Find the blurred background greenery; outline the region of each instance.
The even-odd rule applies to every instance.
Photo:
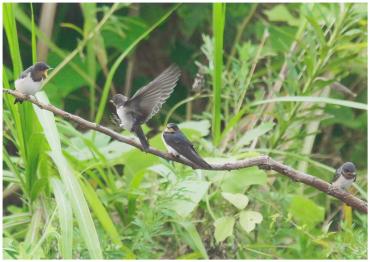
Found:
[[[362,199],[367,199],[367,4],[126,4],[62,3],[32,4],[3,4],[3,88],[11,88],[21,72],[36,61],[45,61],[54,69],[38,99],[90,120],[101,123],[118,131],[110,119],[114,109],[107,101],[115,92],[130,95],[174,62],[182,69],[181,81],[158,115],[145,127],[151,146],[165,150],[159,134],[167,121],[177,122],[208,162],[224,162],[263,154],[267,154],[295,168],[328,181],[332,179],[335,169],[346,161],[353,161],[358,169],[358,178],[352,192]],[[367,216],[342,205],[339,201],[317,190],[289,180],[278,174],[253,168],[228,172],[194,170],[141,152],[104,135],[86,130],[27,103],[13,105],[13,97],[3,95],[3,251],[5,258],[125,258],[254,259],[258,258],[353,259],[367,257]],[[197,72],[204,84],[192,88]]]

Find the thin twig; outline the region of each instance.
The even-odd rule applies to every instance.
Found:
[[[367,214],[367,202],[360,199],[345,191],[335,188],[327,182],[321,179],[296,170],[277,161],[265,155],[262,155],[257,157],[241,160],[221,164],[213,163],[212,162],[210,170],[232,170],[241,169],[254,166],[258,166],[260,169],[273,170],[292,179],[293,180],[313,187],[344,202],[348,205],[362,212]],[[4,92],[20,99],[29,101],[42,109],[47,110],[70,121],[72,121],[87,129],[92,129],[109,136],[113,139],[130,145],[139,149],[143,150],[140,143],[133,139],[121,135],[103,126],[86,120],[80,117],[64,111],[51,105],[44,104],[32,97],[27,96],[17,91],[8,89],[3,89]],[[155,155],[164,159],[178,162],[196,169],[200,168],[184,158],[176,158],[169,154],[151,147],[145,152]]]

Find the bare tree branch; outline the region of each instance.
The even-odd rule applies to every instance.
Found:
[[[265,155],[257,157],[220,164],[213,163],[210,170],[232,170],[241,169],[253,166],[257,166],[261,169],[269,170],[273,170],[292,179],[293,180],[313,187],[340,200],[350,206],[362,212],[367,214],[368,210],[366,202],[356,197],[349,193],[333,187],[331,184],[319,178],[296,170],[273,159]],[[44,104],[32,97],[29,97],[17,91],[8,89],[3,89],[4,92],[22,100],[27,100],[45,110],[47,110],[70,121],[72,121],[87,129],[92,129],[105,134],[109,136],[113,139],[128,144],[141,150],[143,150],[139,142],[121,135],[103,126],[86,120],[78,116],[71,114],[53,106]],[[196,169],[200,168],[184,158],[176,158],[169,154],[150,147],[146,152],[157,156],[167,160],[178,162]]]

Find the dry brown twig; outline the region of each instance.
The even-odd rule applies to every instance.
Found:
[[[227,171],[246,168],[254,166],[258,166],[260,169],[273,170],[296,181],[313,187],[340,200],[348,205],[361,212],[367,214],[367,202],[360,199],[349,193],[333,187],[327,182],[314,176],[296,170],[277,161],[266,155],[262,155],[257,157],[220,164],[214,163],[211,164],[211,170],[227,170]],[[80,117],[64,111],[49,104],[44,104],[33,97],[29,97],[17,91],[8,89],[3,89],[4,92],[20,99],[29,101],[42,109],[47,110],[70,121],[72,121],[87,129],[95,130],[111,137],[113,139],[125,143],[142,150],[140,143],[133,139],[125,137],[114,131],[106,127],[86,120]],[[157,156],[167,160],[178,162],[198,170],[198,167],[191,162],[183,158],[176,158],[169,154],[150,147],[146,152]]]

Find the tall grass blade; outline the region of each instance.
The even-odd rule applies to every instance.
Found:
[[[34,16],[33,5],[34,4],[30,3],[31,13],[31,22],[32,20],[31,27],[31,33],[32,51],[32,60],[33,64],[37,62],[37,56],[36,39],[35,25]]]
[[[8,95],[5,99],[6,103],[12,113],[12,117],[15,119],[17,140],[19,144],[19,151],[25,166],[26,166],[25,173],[25,192],[28,197],[31,197],[32,187],[35,181],[38,162],[38,157],[42,152],[42,143],[33,143],[32,138],[33,140],[35,134],[41,133],[41,127],[30,104],[26,103],[15,105]],[[8,42],[10,52],[10,56],[13,64],[13,79],[17,79],[21,73],[23,68],[21,59],[16,25],[15,21],[14,4],[8,3],[4,5],[4,27]],[[3,87],[10,86],[7,80],[6,82]],[[7,79],[6,74],[4,74],[5,80]]]
[[[87,181],[83,180],[81,182],[82,188],[91,207],[104,229],[110,237],[115,244],[121,247],[122,251],[126,254],[125,258],[134,259],[135,257],[134,253],[127,247],[121,242],[121,237],[116,228],[107,211],[101,202],[98,196],[95,191]]]
[[[285,97],[280,97],[253,102],[248,106],[254,106],[262,104],[280,102],[297,102],[318,103],[323,103],[336,105],[357,109],[364,110],[368,110],[368,108],[367,104],[345,100],[329,98],[327,97],[321,97],[299,96],[287,96]]]
[[[72,207],[81,232],[81,235],[84,240],[89,252],[91,258],[99,259],[103,257],[98,236],[94,224],[87,204],[77,178],[74,176],[74,172],[67,161],[62,152],[60,138],[56,126],[54,116],[51,112],[38,108],[36,105],[34,108],[44,130],[44,133],[50,147],[50,155],[54,162],[58,170],[71,201]],[[44,103],[49,104],[49,100],[44,92],[39,92],[36,98]]]
[[[97,24],[96,15],[96,3],[81,3],[81,7],[84,18],[84,36],[87,37],[88,33],[92,31]],[[96,36],[94,36],[91,41],[88,42],[86,47],[87,55],[87,70],[90,77],[95,83],[96,75],[96,69],[95,48]],[[95,95],[96,97],[96,90],[95,86],[92,82],[89,86],[89,95],[90,117],[91,120],[95,116],[96,106]]]
[[[52,177],[50,180],[51,186],[52,186],[57,206],[58,215],[61,232],[61,253],[63,259],[72,259],[73,230],[73,217],[72,208],[69,199],[68,199],[66,190],[62,183],[58,178]]]
[[[217,145],[219,144],[221,136],[221,114],[222,116],[221,107],[221,92],[222,86],[223,58],[223,42],[224,30],[226,3],[213,3],[213,23],[214,45],[214,60],[213,83],[213,118],[212,131],[214,144]]]

